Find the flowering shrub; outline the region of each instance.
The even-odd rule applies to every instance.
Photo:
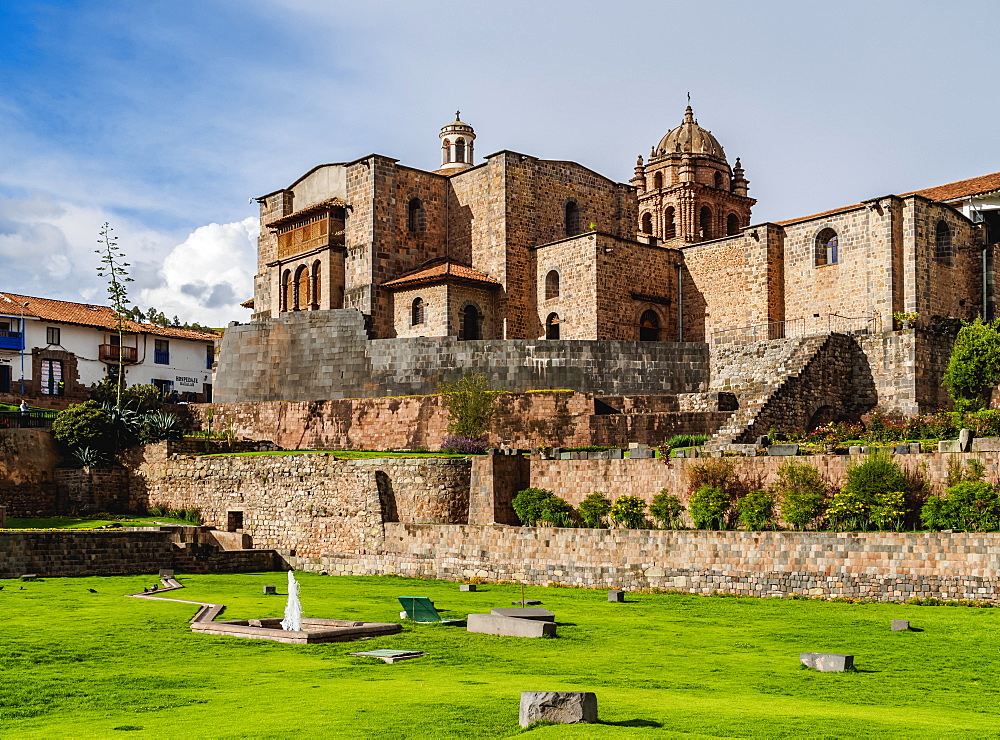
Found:
[[[995,486],[983,481],[963,481],[946,489],[945,496],[941,497],[933,496],[928,499],[921,510],[921,519],[924,525],[931,529],[956,529],[972,531],[986,531],[1000,528],[1000,496]]]
[[[695,528],[702,529],[725,530],[729,528],[729,517],[731,505],[731,499],[729,493],[721,488],[709,485],[703,485],[696,490],[689,499],[689,513]]]
[[[442,441],[441,447],[442,451],[453,454],[485,454],[489,438],[485,435],[448,435]]]
[[[618,527],[629,529],[646,529],[650,525],[645,515],[646,504],[643,500],[635,496],[624,495],[615,500],[609,512],[612,520]]]

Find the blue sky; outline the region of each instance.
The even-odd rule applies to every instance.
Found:
[[[0,3],[0,261],[0,289],[72,300],[104,301],[93,253],[101,222],[111,221],[134,267],[134,301],[187,319],[219,323],[248,316],[236,303],[250,296],[256,209],[247,199],[285,186],[316,163],[349,160],[377,150],[417,168],[437,165],[437,132],[457,108],[476,129],[478,155],[509,148],[545,158],[576,160],[612,178],[628,181],[635,159],[680,121],[689,90],[699,121],[719,137],[731,161],[741,156],[757,200],[754,222],[793,217],[892,192],[901,192],[1000,170],[994,43],[1000,5],[986,2],[672,2],[507,1],[502,3],[273,0],[43,2]]]

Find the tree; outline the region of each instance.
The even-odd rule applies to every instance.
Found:
[[[956,338],[943,379],[958,412],[977,412],[988,405],[991,390],[1000,382],[1000,319],[984,323],[981,318],[976,318],[973,322],[965,324],[960,330]]]
[[[116,403],[120,408],[122,387],[124,383],[123,335],[125,323],[130,313],[126,284],[133,281],[128,275],[127,268],[131,265],[124,261],[124,255],[117,243],[118,239],[109,223],[105,221],[98,242],[102,246],[95,252],[101,256],[100,265],[97,269],[98,275],[108,281],[108,293],[115,316],[118,336],[118,369]]]
[[[112,451],[114,446],[114,423],[97,401],[87,401],[83,403],[71,405],[66,409],[58,413],[54,419],[52,429],[55,440],[69,449],[89,448],[104,451]]]
[[[439,388],[439,392],[444,395],[442,400],[449,413],[448,432],[454,435],[469,437],[482,437],[488,432],[495,410],[495,392],[490,390],[489,381],[486,376],[467,371],[460,380],[450,383],[442,383]]]
[[[782,519],[795,530],[804,530],[816,523],[823,514],[830,485],[822,476],[815,466],[790,459],[779,468],[776,482],[773,489],[780,501]]]

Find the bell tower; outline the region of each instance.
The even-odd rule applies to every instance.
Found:
[[[452,172],[470,168],[474,165],[474,141],[476,136],[472,126],[460,120],[460,111],[456,111],[455,121],[442,127],[439,136],[441,143],[441,153],[442,159],[439,171],[443,170]]]
[[[737,234],[750,223],[751,209],[756,201],[748,196],[748,182],[739,158],[731,169],[722,146],[709,130],[702,129],[688,104],[682,123],[667,133],[651,151],[646,162],[639,156],[631,182],[637,189],[639,208],[639,233],[657,237],[676,247]]]

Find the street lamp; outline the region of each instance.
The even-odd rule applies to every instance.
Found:
[[[20,322],[21,343],[20,354],[21,367],[20,376],[20,393],[23,399],[24,393],[24,354],[26,338],[24,312],[30,302],[24,302],[21,307]]]

